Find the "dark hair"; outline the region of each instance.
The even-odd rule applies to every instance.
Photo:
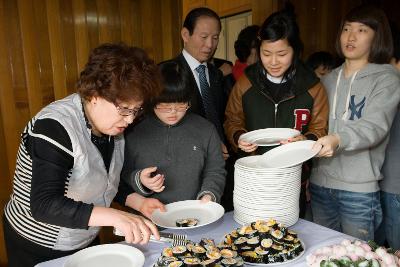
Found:
[[[364,24],[373,29],[375,33],[371,46],[369,55],[368,62],[380,64],[389,63],[393,52],[393,48],[391,32],[387,18],[384,12],[380,9],[374,6],[370,5],[361,5],[352,9],[344,18],[341,23],[336,40],[336,48],[337,52],[340,57],[344,58],[341,47],[340,40],[343,28],[346,22],[358,22]]]
[[[390,25],[392,34],[393,42],[393,57],[397,63],[400,59],[400,31],[396,24],[393,21]]]
[[[320,65],[321,66],[330,70],[334,68],[335,66],[335,60],[331,53],[324,51],[319,51],[314,53],[309,56],[306,62],[306,65],[310,67],[313,70],[317,69]]]
[[[257,25],[250,25],[252,26],[248,26],[241,30],[239,34],[237,39],[234,44],[235,51],[235,55],[236,55],[240,62],[246,62],[247,58],[250,56],[252,47],[253,48],[257,48],[259,44],[258,43],[258,32],[260,27]]]
[[[160,103],[189,102],[191,98],[191,88],[194,87],[190,85],[191,81],[190,77],[191,73],[179,63],[175,61],[167,61],[159,65],[162,81],[163,90],[159,96],[155,98],[153,103],[153,107]]]
[[[92,50],[87,63],[81,73],[77,83],[77,90],[83,99],[88,100],[94,96],[99,96],[110,102],[115,103],[119,101],[143,100],[145,102],[152,99],[154,96],[158,95],[161,89],[160,80],[160,76],[157,67],[152,60],[150,60],[144,50],[136,47],[131,47],[121,43],[119,44],[103,44]]]
[[[192,35],[198,19],[201,17],[208,17],[216,19],[218,21],[219,29],[221,29],[221,22],[219,17],[217,13],[210,9],[205,7],[199,7],[201,8],[196,8],[192,10],[187,14],[183,24],[184,25],[182,26],[188,30],[190,35]]]
[[[296,22],[295,17],[293,13],[285,10],[279,11],[272,14],[265,20],[260,29],[259,34],[259,45],[258,54],[260,58],[260,49],[263,41],[275,42],[276,41],[286,39],[288,43],[293,49],[294,53],[291,66],[285,71],[283,78],[287,78],[296,68],[303,50],[303,44],[300,38],[299,28]],[[259,63],[261,60],[259,57]]]

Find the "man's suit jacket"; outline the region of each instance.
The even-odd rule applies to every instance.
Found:
[[[212,97],[214,107],[216,110],[221,125],[215,125],[217,129],[222,140],[225,140],[223,130],[223,126],[225,109],[227,101],[227,97],[224,92],[223,83],[223,77],[222,72],[218,69],[212,64],[208,63],[207,65],[209,77],[210,86],[210,90]],[[192,92],[191,103],[190,111],[200,115],[206,119],[206,114],[204,108],[202,98],[193,73],[189,66],[182,53],[172,60],[177,62],[184,68],[189,72],[191,79]]]

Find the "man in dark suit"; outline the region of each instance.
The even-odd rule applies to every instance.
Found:
[[[194,9],[188,13],[185,19],[181,33],[184,44],[184,50],[173,60],[178,62],[191,73],[193,89],[190,110],[206,118],[214,124],[220,136],[222,150],[226,160],[229,156],[228,151],[224,143],[225,139],[224,135],[223,126],[224,115],[227,98],[223,90],[223,73],[212,64],[208,63],[211,58],[214,54],[218,44],[221,27],[221,23],[218,15],[210,9],[202,7]]]

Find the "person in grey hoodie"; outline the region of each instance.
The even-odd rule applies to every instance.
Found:
[[[337,40],[336,45],[338,51],[345,59],[344,64],[327,75],[322,81],[327,90],[330,105],[329,134],[316,142],[314,149],[321,149],[318,154],[321,158],[317,161],[311,177],[311,204],[315,222],[364,240],[374,239],[374,232],[381,222],[382,218],[382,212],[379,197],[379,188],[378,181],[382,178],[381,169],[385,155],[385,151],[389,138],[389,132],[400,98],[400,81],[395,69],[389,64],[392,52],[392,40],[386,16],[381,10],[371,6],[360,6],[351,10],[343,20]]]
[[[152,112],[148,115],[126,135],[125,160],[121,176],[136,192],[136,203],[141,203],[137,210],[147,217],[157,208],[164,210],[164,204],[178,201],[199,199],[205,202],[210,201],[219,202],[224,189],[226,172],[224,167],[225,163],[220,146],[220,141],[218,133],[215,127],[212,123],[198,115],[187,111],[190,107],[189,100],[193,89],[190,85],[189,72],[178,63],[173,61],[168,61],[160,65],[160,69],[164,88],[160,96],[158,96],[152,104]]]

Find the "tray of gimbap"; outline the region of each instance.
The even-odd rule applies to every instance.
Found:
[[[189,242],[184,246],[176,246],[164,248],[154,267],[201,267],[240,267],[244,265],[243,259],[239,256],[237,251],[233,250],[230,245],[222,243],[217,244],[211,239],[203,238],[199,243]]]
[[[305,253],[305,247],[303,242],[298,237],[297,233],[289,229],[282,224],[272,219],[268,220],[259,220],[248,225],[243,226],[234,230],[230,233],[225,235],[223,243],[228,245],[242,257],[246,265],[264,265],[273,266],[294,261],[300,258]]]
[[[189,242],[184,246],[178,246],[168,247],[163,250],[154,267],[240,267],[244,265],[261,265],[272,266],[284,264],[297,260],[304,254],[305,248],[304,244],[298,237],[296,232],[288,229],[283,225],[273,220],[260,220],[247,225],[243,226],[234,230],[230,233],[225,235],[223,241],[217,244],[213,239],[203,238],[199,243]]]

